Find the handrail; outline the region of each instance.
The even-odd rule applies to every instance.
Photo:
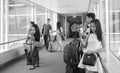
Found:
[[[105,71],[102,73],[109,73],[106,67],[104,62],[103,61],[103,60],[99,54],[99,59],[101,63],[103,71]]]
[[[1,45],[7,44],[10,43],[19,41],[24,40],[27,38],[23,38],[21,39],[20,39],[12,41],[1,43],[0,44]]]

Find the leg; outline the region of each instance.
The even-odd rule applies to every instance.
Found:
[[[35,57],[35,49],[34,51],[35,47],[31,53],[32,64],[33,66],[33,67],[29,69],[32,70],[36,68],[35,65],[36,64]]]
[[[47,49],[47,35],[44,35],[44,41],[46,49]]]
[[[48,34],[46,37],[46,47],[48,51],[48,49],[50,40],[50,36]]]
[[[38,68],[39,66],[39,51],[37,46],[36,51],[36,62]]]
[[[61,37],[59,35],[57,42],[58,40],[58,45],[60,46],[60,50],[63,51],[63,47]]]

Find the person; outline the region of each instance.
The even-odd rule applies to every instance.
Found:
[[[37,68],[35,67],[39,67],[39,52],[38,48],[40,47],[38,47],[34,45],[33,45],[31,53],[32,61],[32,63],[33,67],[29,69],[31,70]],[[38,25],[33,22],[29,22],[31,23],[31,32],[30,30],[31,33],[29,34],[32,34],[34,38],[33,43],[34,44],[36,42],[40,42],[40,31],[38,26],[36,26]]]
[[[81,60],[80,61],[78,67],[81,68],[85,68],[86,69],[86,73],[98,73],[99,71],[100,60],[99,59],[97,55],[97,53],[100,53],[105,51],[105,38],[102,32],[101,25],[100,21],[98,19],[94,19],[93,20],[92,15],[94,15],[94,13],[89,13],[88,12],[86,21],[90,24],[89,29],[90,27],[90,33],[87,32],[87,35],[85,31],[85,33],[81,33],[80,39],[83,46],[84,46],[84,51],[83,49],[84,53]],[[91,66],[83,64],[83,59],[85,54],[94,54],[95,55],[97,59],[94,66]],[[84,36],[86,37],[83,37]]]
[[[33,36],[34,32],[34,28],[30,27],[30,30],[29,28],[27,38],[24,44],[25,50],[24,48],[26,59],[27,57],[27,65],[32,65],[32,59],[31,55],[32,49],[33,46],[32,46],[34,38],[34,34]]]
[[[52,30],[52,28],[50,24],[50,19],[47,19],[47,24],[44,24],[42,30],[42,32],[44,39],[46,49],[48,50],[49,43],[50,33]]]
[[[89,13],[87,14],[86,15],[86,21],[84,25],[83,24],[83,28],[84,32],[90,33],[90,26],[91,22],[95,20],[95,14],[93,13]]]
[[[63,51],[62,38],[63,29],[60,22],[58,20],[57,24],[57,28],[56,35],[57,42],[59,46],[59,47],[57,51]]]
[[[41,42],[40,41],[40,36],[41,36],[39,27],[38,26],[38,25],[31,21],[32,22],[30,22],[35,29],[35,31],[36,31],[34,35],[35,39],[35,41]]]

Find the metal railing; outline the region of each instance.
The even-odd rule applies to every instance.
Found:
[[[12,41],[1,43],[0,44],[1,45],[7,44],[20,41],[23,40],[27,39],[25,38],[21,38],[23,39],[20,39]]]

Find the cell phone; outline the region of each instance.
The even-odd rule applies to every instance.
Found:
[[[80,33],[83,33],[83,28],[80,28]]]

